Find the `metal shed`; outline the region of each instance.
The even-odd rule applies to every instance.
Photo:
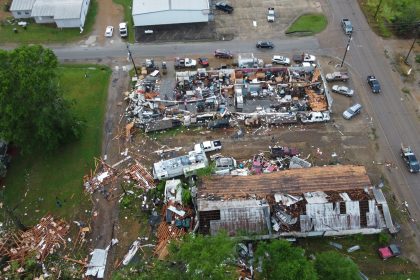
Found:
[[[209,21],[209,0],[197,0],[193,1],[187,0],[156,0],[152,1],[148,0],[133,0],[132,14],[135,27],[136,26],[145,26],[162,25],[188,23],[207,22]]]

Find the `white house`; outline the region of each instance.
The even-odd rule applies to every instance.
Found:
[[[18,19],[23,18],[30,18],[31,14],[32,8],[36,0],[14,0],[11,5],[10,10],[14,18]]]
[[[36,23],[55,23],[60,28],[79,28],[84,26],[85,21],[89,5],[91,0],[14,0],[11,7],[11,10],[15,18],[23,17],[22,14],[34,19]],[[25,2],[25,1],[33,3],[29,6],[26,2],[25,5],[20,2]],[[28,11],[30,11],[30,16],[27,16]],[[24,8],[30,10],[21,10]]]
[[[132,12],[134,24],[136,26],[169,25],[167,24],[195,23],[200,22],[208,22],[209,18],[209,0],[137,0],[133,0],[133,5]]]

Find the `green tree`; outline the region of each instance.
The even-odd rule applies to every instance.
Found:
[[[262,260],[262,271],[260,274],[261,279],[298,280],[313,280],[317,279],[316,273],[311,262],[308,261],[304,255],[304,250],[298,247],[292,247],[288,241],[282,240],[273,240],[270,242],[263,242],[259,243],[256,252],[257,258]]]
[[[61,144],[77,139],[80,135],[82,122],[77,119],[71,110],[71,102],[64,99],[63,94],[60,88],[56,71],[58,64],[57,58],[51,50],[38,45],[23,46],[10,51],[0,50],[0,92],[0,137],[6,139],[21,148],[22,152],[28,152],[36,150],[45,150],[50,151],[56,148]]]
[[[406,5],[400,6],[400,11],[391,22],[394,24],[394,31],[398,36],[403,37],[409,37],[416,36],[416,29],[420,23],[420,7],[419,3],[412,2],[412,3]]]
[[[333,251],[329,251],[318,254],[315,262],[315,266],[319,279],[326,280],[334,280],[338,279],[343,280],[356,280],[360,279],[359,272],[357,265],[349,258],[345,257],[338,253]]]
[[[181,269],[186,279],[198,280],[207,279],[236,279],[237,274],[236,270],[235,261],[236,252],[235,247],[236,243],[225,234],[224,233],[220,233],[215,236],[191,235],[186,235],[183,241],[170,247],[170,259],[174,262],[181,265]]]

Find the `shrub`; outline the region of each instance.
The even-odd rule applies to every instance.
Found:
[[[382,232],[378,234],[378,241],[381,246],[383,246],[388,245],[391,239],[390,235],[386,233]]]

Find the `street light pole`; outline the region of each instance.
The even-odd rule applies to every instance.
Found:
[[[344,55],[342,59],[342,61],[340,67],[343,67],[344,62],[347,52],[349,51],[350,43],[352,39],[352,35],[350,34],[347,45],[345,51]]]
[[[130,50],[129,48],[129,44],[127,44],[127,49],[129,58],[130,58],[134,68],[136,75],[137,79],[139,77],[135,63]]]
[[[380,0],[380,1],[377,7],[376,11],[374,15],[375,20],[377,16],[377,15],[383,0]]]

